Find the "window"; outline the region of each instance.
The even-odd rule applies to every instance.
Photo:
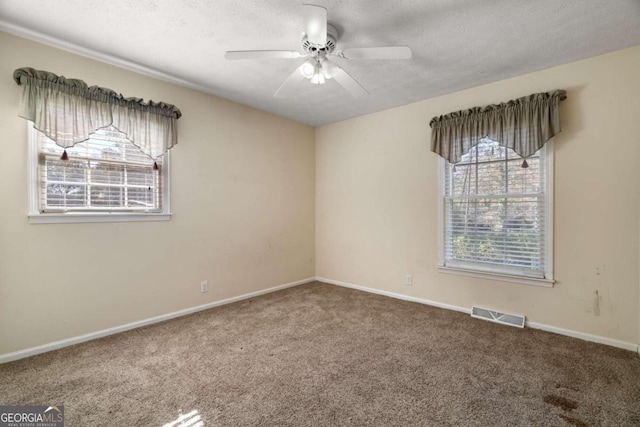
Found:
[[[31,223],[58,222],[142,221],[170,219],[169,208],[169,164],[168,151],[178,143],[177,120],[183,115],[175,105],[125,96],[110,89],[88,85],[80,79],[68,79],[50,72],[24,67],[14,70],[13,77],[17,84],[22,87],[21,103],[18,115],[30,122],[28,164],[29,194],[29,219]]]
[[[68,160],[59,159],[64,150],[43,134],[30,126],[31,213],[30,222],[81,222],[158,220],[169,219],[168,198],[168,153],[157,159],[158,169],[154,169],[154,160],[147,156],[122,133],[113,127],[99,129],[86,141],[67,149]]]
[[[523,159],[510,149],[500,146],[497,142],[485,138],[462,157],[456,166],[442,160],[442,214],[441,270],[530,284],[549,286],[553,283],[552,268],[552,147],[549,142],[534,155],[526,159],[528,167],[522,168]]]

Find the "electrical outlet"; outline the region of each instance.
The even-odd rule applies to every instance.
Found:
[[[408,274],[406,275],[405,284],[408,286],[412,285],[412,275]]]
[[[208,282],[206,281],[202,281],[200,285],[201,293],[205,293],[208,292]]]

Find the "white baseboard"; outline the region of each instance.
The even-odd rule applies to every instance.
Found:
[[[359,290],[366,292],[385,296],[397,299],[419,303],[446,309],[465,313],[471,315],[471,309],[424,299],[416,297],[381,290],[348,283],[326,278],[316,277],[314,280],[343,287]]]
[[[525,325],[533,329],[537,329],[571,337],[581,339],[587,341],[611,346],[639,353],[640,355],[640,345],[632,343],[582,332],[575,331],[535,322],[526,321]]]
[[[469,314],[472,309],[401,294],[376,289],[348,283],[321,277],[312,277],[258,291],[237,296],[174,312],[95,332],[39,346],[0,355],[0,364],[17,360],[54,350],[126,331],[216,307],[251,298],[288,288],[308,283],[315,280],[326,283],[389,297],[428,305]],[[640,345],[605,337],[565,329],[553,326],[527,321],[526,326],[562,335],[633,351],[640,353]]]
[[[525,326],[558,334],[580,339],[587,341],[603,344],[636,352],[640,354],[640,347],[638,344],[571,330],[561,328],[534,322],[526,321]],[[315,280],[317,281],[344,287],[403,300],[409,301],[470,314],[472,309],[463,307],[447,304],[416,297],[376,289],[316,276]]]
[[[160,322],[216,307],[259,296],[314,281],[316,279],[313,277],[241,295],[170,313],[99,331],[50,343],[39,346],[0,355],[0,364],[10,362],[54,350],[111,335]]]

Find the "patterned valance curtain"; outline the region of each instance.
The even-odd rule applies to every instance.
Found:
[[[527,167],[526,158],[536,153],[551,138],[560,132],[559,101],[566,99],[566,90],[556,90],[551,92],[534,94],[504,103],[460,111],[433,118],[429,123],[432,129],[431,150],[454,164],[460,161],[462,156],[467,153],[483,139],[487,138],[496,141],[500,145],[513,150],[523,158],[523,167]]]
[[[154,160],[161,156],[177,143],[177,121],[181,116],[180,110],[173,105],[152,101],[146,102],[138,98],[127,98],[109,89],[96,86],[89,87],[83,80],[69,79],[52,73],[31,68],[21,68],[14,71],[13,77],[17,84],[23,87],[20,116],[34,123],[34,127],[65,149],[87,140],[98,129],[112,125],[127,136],[144,153]],[[67,159],[66,149],[62,158]]]

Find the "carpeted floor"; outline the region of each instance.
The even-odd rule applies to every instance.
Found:
[[[319,283],[308,284],[0,366],[0,404],[65,404],[66,426],[161,426],[183,416],[184,422],[200,420],[207,426],[427,425],[432,426],[640,426],[640,357],[635,353],[531,329],[519,329],[474,319],[464,314]]]

